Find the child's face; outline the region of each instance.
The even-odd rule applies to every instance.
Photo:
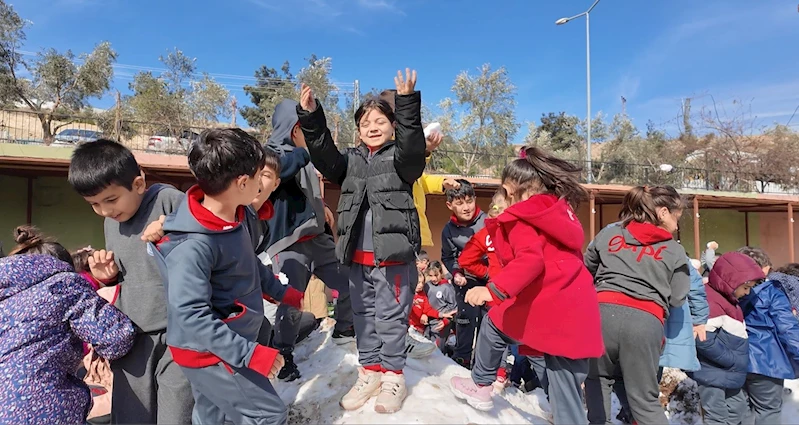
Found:
[[[110,218],[118,222],[125,222],[131,219],[137,212],[141,204],[146,188],[146,184],[143,176],[139,176],[134,179],[131,190],[116,184],[109,185],[96,195],[83,198],[89,203],[96,214],[106,218]]]
[[[251,204],[261,191],[261,175],[264,169],[260,169],[252,176],[244,175],[240,176],[234,181],[229,189],[235,188],[235,198],[230,199],[235,199],[238,205],[247,205]]]
[[[758,283],[755,281],[750,281],[745,283],[737,288],[735,290],[733,294],[737,300],[749,294],[751,290]]]
[[[447,206],[456,217],[459,222],[465,223],[470,221],[473,219],[476,208],[476,201],[474,197],[468,196],[467,197],[454,199],[452,202],[447,202]]]
[[[428,270],[427,275],[429,281],[435,282],[439,282],[441,279],[441,274],[437,270],[431,269],[432,270]]]
[[[260,173],[260,180],[261,190],[253,200],[252,205],[256,210],[260,209],[261,207],[271,195],[276,190],[280,183],[280,178],[274,170],[266,166]]]
[[[425,286],[425,282],[424,279],[419,279],[416,286],[415,291],[417,293],[423,292]]]
[[[424,273],[428,266],[429,262],[430,261],[425,259],[423,260],[418,260],[416,261],[417,269],[420,273]]]
[[[382,113],[378,110],[372,109],[362,116],[359,125],[359,134],[361,141],[369,147],[375,148],[383,145],[392,139],[394,132],[394,124]]]
[[[660,221],[660,227],[671,233],[675,233],[678,229],[679,225],[679,221],[682,215],[682,210],[674,211],[669,211],[669,209],[665,207],[662,207],[657,209],[658,218]]]

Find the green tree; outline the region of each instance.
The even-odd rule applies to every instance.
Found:
[[[23,103],[37,115],[41,125],[45,144],[51,144],[59,129],[74,122],[75,118],[88,104],[89,99],[100,97],[108,91],[113,77],[113,64],[118,56],[109,43],[103,42],[95,46],[93,52],[77,55],[68,49],[64,54],[50,48],[42,50],[34,61],[26,61],[19,51],[25,39],[25,28],[27,24],[5,1],[0,0],[0,102],[7,104]],[[23,73],[31,74],[29,78],[22,78]]]
[[[439,106],[443,113],[437,121],[441,122],[446,138],[442,152],[453,165],[464,175],[481,174],[487,169],[492,173],[497,173],[512,154],[511,142],[519,129],[515,114],[515,87],[510,80],[504,66],[494,71],[489,64],[485,64],[478,69],[477,75],[470,75],[466,70],[457,76],[452,88],[454,99],[448,98],[443,100]]]
[[[129,87],[133,94],[126,98],[125,102],[135,120],[141,122],[145,132],[164,131],[176,135],[190,128],[209,127],[217,123],[220,118],[230,118],[229,104],[230,96],[228,90],[216,82],[208,74],[203,74],[201,78],[196,79],[196,59],[189,57],[179,50],[175,49],[164,56],[158,57],[167,69],[158,77],[151,72],[138,72]]]
[[[298,99],[298,93],[295,80],[290,71],[290,66],[287,60],[279,70],[263,65],[255,71],[256,84],[244,86],[244,91],[248,95],[253,106],[246,106],[241,108],[240,113],[249,126],[259,130],[264,138],[268,137],[272,128],[272,117],[276,105],[284,99]]]

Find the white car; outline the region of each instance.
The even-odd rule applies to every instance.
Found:
[[[183,130],[178,138],[174,132],[169,130],[159,132],[149,138],[148,145],[146,150],[150,152],[166,153],[171,154],[186,154],[191,143],[199,137],[199,134],[190,130]]]

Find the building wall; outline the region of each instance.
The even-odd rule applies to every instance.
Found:
[[[12,233],[13,229],[17,226],[25,223],[27,212],[27,178],[0,176],[0,210],[0,241],[2,244],[4,253],[8,253],[15,244]]]
[[[90,206],[83,198],[73,191],[66,178],[62,177],[39,177],[34,180],[32,219],[32,223],[49,235],[55,236],[61,244],[71,251],[89,245],[95,248],[104,248],[103,218],[95,214]]]
[[[759,223],[758,227],[762,244],[761,246],[769,255],[775,267],[779,267],[784,265],[790,261],[788,246],[788,216],[786,207],[786,213],[759,213],[761,217]],[[799,256],[799,223],[799,212],[795,206],[794,218],[794,245],[795,255]],[[799,257],[795,259],[799,262]]]

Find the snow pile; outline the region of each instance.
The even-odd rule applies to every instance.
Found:
[[[344,412],[337,403],[354,383],[357,377],[357,352],[354,343],[338,346],[331,341],[333,321],[328,319],[323,323],[321,328],[296,347],[295,358],[303,377],[291,383],[275,382],[275,388],[286,403],[292,405],[288,422],[293,425],[326,423],[337,424],[481,424],[549,424],[550,408],[543,390],[538,389],[530,393],[524,393],[514,388],[508,388],[502,396],[494,396],[495,406],[491,412],[479,412],[453,396],[449,388],[449,379],[453,376],[468,376],[469,372],[438,352],[425,359],[409,359],[405,371],[409,394],[400,413],[385,415],[374,412],[374,398],[358,411]],[[702,423],[696,384],[681,371],[668,369],[664,373],[664,384],[668,384],[670,395],[667,408],[671,424],[680,425],[694,425]],[[785,386],[794,392],[785,396],[783,411],[783,423],[793,423],[799,416],[799,381],[788,381]],[[614,395],[612,419],[616,417],[620,406]]]

